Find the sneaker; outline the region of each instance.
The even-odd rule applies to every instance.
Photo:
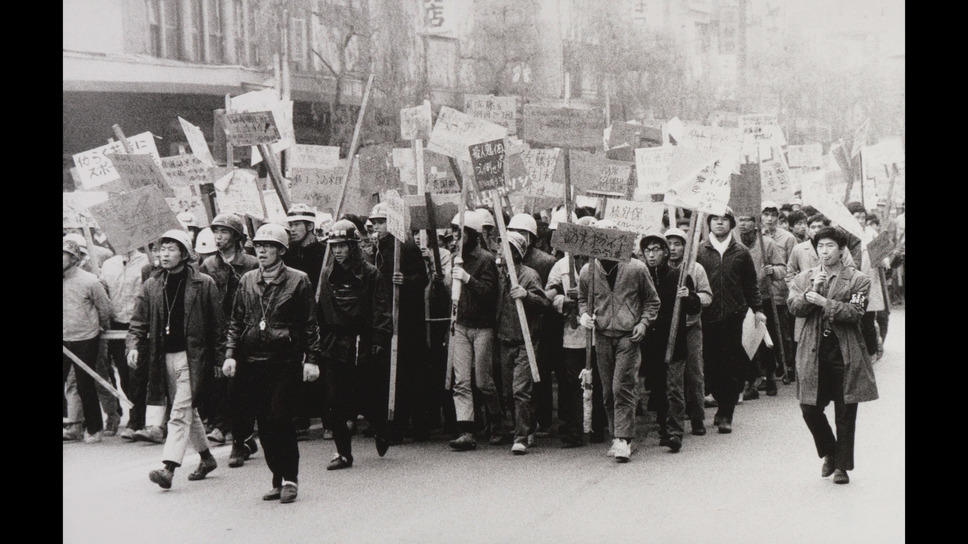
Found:
[[[281,487],[274,487],[268,492],[262,496],[262,500],[266,501],[275,500],[280,500],[281,496]]]
[[[100,443],[102,440],[102,431],[98,431],[93,434],[86,433],[85,431],[83,439],[85,443]]]
[[[173,472],[166,469],[160,469],[152,470],[149,474],[150,481],[157,484],[164,489],[170,489],[173,476]]]
[[[151,442],[157,444],[163,444],[165,440],[165,435],[160,426],[151,425],[135,432],[135,440]]]
[[[631,454],[631,450],[630,443],[619,438],[615,453],[615,458],[617,462],[622,463],[628,462]]]
[[[327,470],[336,470],[348,468],[351,468],[353,464],[353,459],[340,455],[337,453],[330,462],[327,466]]]
[[[250,436],[249,438],[245,440],[244,445],[246,450],[244,456],[246,461],[253,455],[258,452],[259,448],[254,436]]]
[[[121,439],[128,441],[136,441],[135,433],[135,429],[125,428],[119,435]]]
[[[233,444],[230,454],[228,465],[231,468],[242,467],[246,458],[247,448],[243,445],[241,446]]]
[[[280,503],[291,503],[296,499],[297,495],[297,484],[293,482],[283,481],[280,493]]]
[[[207,460],[203,459],[195,470],[187,476],[187,479],[191,481],[203,480],[206,476],[217,468],[217,463],[213,456]]]
[[[116,414],[108,416],[102,435],[110,437],[116,435],[120,424],[121,416]]]
[[[456,451],[467,451],[476,449],[476,441],[472,433],[464,433],[456,439],[449,442],[449,446]]]
[[[614,457],[616,453],[617,450],[618,452],[618,445],[620,441],[619,439],[615,438],[614,438],[612,442],[611,448],[607,451],[606,455],[609,456]]]
[[[222,431],[217,428],[213,428],[207,435],[208,440],[218,444],[225,444],[226,439]]]
[[[527,453],[527,446],[523,443],[519,442],[515,442],[511,448],[511,453],[515,455],[523,455]]]
[[[63,441],[79,441],[83,439],[85,432],[80,424],[70,424],[63,429]]]

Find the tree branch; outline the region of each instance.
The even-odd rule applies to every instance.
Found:
[[[323,58],[321,54],[314,49],[311,49],[312,53],[316,55],[326,68],[332,73],[334,77],[340,77],[340,76],[327,61]]]

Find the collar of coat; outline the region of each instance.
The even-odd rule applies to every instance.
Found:
[[[283,283],[287,275],[288,267],[282,262],[280,257],[279,263],[280,267],[277,275],[270,281],[266,281],[263,275],[264,269],[260,266],[258,269],[258,275],[257,282],[267,284],[279,284]]]

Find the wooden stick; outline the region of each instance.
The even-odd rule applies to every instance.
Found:
[[[395,413],[395,392],[397,379],[398,361],[399,321],[400,286],[394,283],[393,287],[392,310],[393,334],[391,340],[390,363],[390,376],[388,406],[388,421],[393,422]],[[394,274],[400,272],[402,246],[400,240],[395,238],[394,241]]]
[[[501,199],[497,190],[492,190],[492,199],[494,206],[495,217],[500,232],[502,249],[504,254],[512,288],[519,286],[512,256],[510,245],[507,238],[507,233],[503,217]],[[530,335],[526,312],[521,299],[514,299],[529,362],[534,383],[540,382],[540,375]]]
[[[133,153],[133,149],[122,131],[119,124],[113,124],[112,128],[116,136],[121,142],[127,154]]]
[[[226,149],[225,153],[226,159],[226,165],[229,169],[234,168],[234,149],[228,136],[227,123],[223,117],[223,129],[225,132],[225,141]],[[231,95],[227,93],[225,96],[225,108],[224,112],[226,116],[231,112]]]
[[[265,144],[260,144],[258,148],[263,160],[266,164],[269,175],[284,211],[288,213],[290,207],[290,203],[286,191],[282,174],[269,145]],[[260,196],[262,190],[260,187]]]
[[[698,224],[699,216],[704,214],[697,211],[693,211],[690,221],[689,230],[689,235],[684,249],[685,257],[682,263],[677,284],[679,289],[685,286],[688,276],[697,253],[699,244],[696,225]],[[679,319],[682,309],[682,300],[677,294],[674,302],[671,327],[669,333],[669,338],[665,354],[665,363],[668,364],[672,361],[678,330]]]
[[[767,292],[770,299],[770,306],[779,337],[776,341],[785,372],[785,376],[789,377],[790,369],[785,354],[785,349],[783,339],[782,325],[779,319],[778,310],[772,300],[773,295],[772,280],[772,275],[766,281]],[[764,267],[769,265],[766,261],[765,250],[763,239],[762,231],[757,228],[757,235]]]
[[[94,243],[91,231],[91,227],[85,226],[81,228],[88,246],[88,258],[94,273],[96,276],[100,276],[100,269],[94,254]]]
[[[590,287],[588,297],[588,306],[590,311],[589,315],[594,318],[595,314],[595,280],[598,263],[597,258],[592,258],[588,261],[590,276]],[[594,328],[594,319],[592,329],[586,329],[586,353],[585,367],[586,371],[592,372],[591,363],[593,350]]]
[[[63,353],[70,359],[80,368],[91,376],[97,383],[103,387],[114,396],[129,410],[133,408],[133,404],[126,398],[119,393],[112,385],[99,375],[65,346],[63,346]]]
[[[459,235],[456,253],[451,259],[452,269],[463,265],[462,253],[464,240],[464,217],[466,210],[467,185],[462,178],[459,167],[455,159],[448,157],[450,164],[461,187],[461,194],[458,204]],[[456,330],[455,325],[461,291],[462,282],[453,279],[451,294],[452,302],[450,322],[450,329],[451,337],[448,343],[448,352],[445,381],[445,390],[450,389],[452,381],[454,351],[453,340]]]
[[[564,185],[565,221],[570,223],[573,211],[573,200],[571,194],[571,176],[570,153],[570,148],[563,148],[564,168]],[[568,278],[572,286],[577,286],[577,283],[574,270],[575,268],[574,256],[567,252],[566,257],[568,260]]]

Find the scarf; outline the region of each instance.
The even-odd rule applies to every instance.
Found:
[[[260,267],[262,274],[263,279],[267,282],[271,282],[275,280],[280,274],[283,264],[282,260],[280,257],[274,264],[268,267]]]
[[[742,243],[748,248],[752,248],[753,243],[756,241],[757,234],[755,230],[747,233],[740,233],[740,238]]]
[[[718,251],[723,256],[725,252],[729,245],[732,240],[732,231],[727,236],[722,242],[718,241],[714,234],[709,236],[709,241],[713,248]]]

